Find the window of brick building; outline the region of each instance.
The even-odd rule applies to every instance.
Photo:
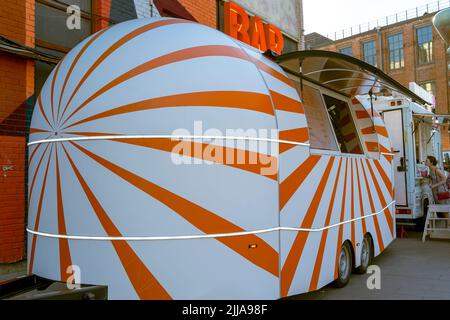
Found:
[[[390,70],[397,70],[403,68],[404,68],[405,64],[404,55],[403,38],[403,34],[401,33],[397,33],[399,34],[395,34],[388,37],[389,57]]]
[[[36,0],[35,24],[36,28],[35,33],[37,46],[66,53],[73,47],[87,37],[92,33],[91,6],[91,0],[64,0],[60,1],[48,0]],[[67,17],[68,19],[67,9],[68,5],[75,5],[79,7],[81,12],[81,20],[80,29],[69,30],[66,25]]]
[[[426,27],[417,28],[416,32],[417,32],[418,59],[418,64],[420,65],[427,64],[433,62],[433,41],[432,26],[424,26]]]
[[[35,26],[36,48],[40,51],[61,58],[72,48],[91,34],[93,29],[91,16],[92,8],[92,0],[36,0],[35,7]],[[54,66],[40,61],[35,61],[35,89],[36,95],[38,95],[45,81],[50,74]],[[81,20],[80,29],[69,30],[66,26],[66,22],[68,17],[67,8],[70,5],[75,5],[79,7],[81,12]]]
[[[375,40],[371,40],[373,41],[370,41],[363,43],[363,51],[364,61],[376,67],[377,67],[377,51],[376,44]]]
[[[350,56],[353,56],[352,48],[350,45],[349,47],[346,47],[339,49],[339,51],[342,55],[343,54]]]

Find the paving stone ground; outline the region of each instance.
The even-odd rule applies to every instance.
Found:
[[[421,233],[408,232],[408,238],[397,239],[379,256],[375,258],[372,264],[379,266],[381,270],[381,290],[368,290],[367,285],[367,280],[370,274],[362,275],[353,274],[348,285],[344,288],[338,289],[328,286],[314,292],[291,297],[295,300],[336,300],[351,299],[374,300],[382,299],[391,300],[450,300],[450,240],[428,240],[424,243],[421,242]]]

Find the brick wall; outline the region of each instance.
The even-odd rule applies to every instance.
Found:
[[[34,61],[28,60],[9,54],[0,52],[0,263],[18,261],[24,258],[25,199],[26,181],[26,137],[28,133],[29,121],[29,114],[34,101]],[[34,47],[35,41],[34,35],[35,23],[34,9],[35,5],[34,0],[27,0],[23,1],[3,1],[0,7],[0,35],[29,47]]]
[[[24,257],[24,232],[25,210],[25,194],[24,190],[25,182],[25,137],[15,136],[0,136],[0,169],[0,206],[0,263],[21,261]],[[11,169],[6,171],[4,169]]]
[[[33,47],[34,43],[35,18],[34,14],[35,10],[35,0],[10,0],[8,1],[2,1],[0,8],[0,35],[7,37],[12,40],[19,42],[28,46]]]
[[[179,3],[185,7],[189,13],[193,15],[196,20],[200,23],[204,24],[213,28],[216,28],[217,20],[216,4],[216,0],[205,0],[201,1],[197,0],[179,0]]]

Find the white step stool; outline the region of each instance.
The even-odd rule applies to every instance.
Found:
[[[442,205],[438,204],[433,204],[428,206],[428,212],[423,233],[422,242],[425,242],[426,236],[428,235],[432,238],[437,238],[450,239],[450,206],[449,204]],[[438,212],[449,213],[449,218],[438,218],[437,215]]]

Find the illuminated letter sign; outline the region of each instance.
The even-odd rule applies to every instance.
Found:
[[[245,10],[236,4],[231,2],[225,2],[224,7],[224,32],[232,37],[248,44],[264,52],[268,49],[272,50],[278,54],[282,53],[284,42],[283,36],[280,30],[276,27],[270,24],[264,24],[261,18],[254,16],[250,18],[245,11]]]

